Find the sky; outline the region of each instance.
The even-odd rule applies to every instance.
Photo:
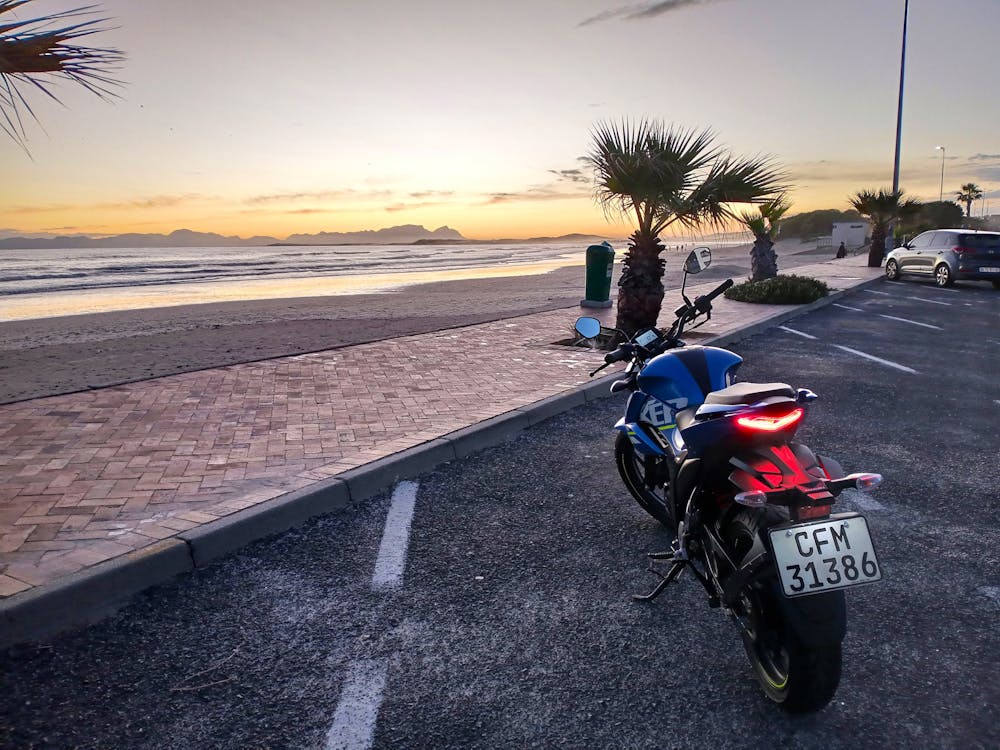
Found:
[[[9,138],[0,139],[0,235],[165,232],[180,228],[245,236],[365,230],[404,224],[453,227],[469,238],[552,236],[574,232],[623,237],[629,226],[606,217],[594,201],[590,177],[581,162],[596,122],[649,116],[688,128],[711,128],[737,155],[771,154],[790,174],[792,213],[820,208],[847,208],[847,196],[858,189],[891,185],[904,0],[650,0],[622,4],[614,0],[283,0],[104,0],[100,8],[117,26],[90,41],[125,51],[120,100],[104,102],[68,82],[55,87],[61,105],[26,91],[40,123],[27,122],[29,157]],[[944,193],[972,180],[1000,207],[1000,56],[996,52],[1000,0],[910,0],[900,186],[925,201],[938,199],[944,146]],[[75,8],[82,3],[35,0],[20,16]]]

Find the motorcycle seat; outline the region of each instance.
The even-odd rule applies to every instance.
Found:
[[[795,398],[796,392],[789,385],[782,383],[761,383],[741,382],[710,393],[705,398],[705,404],[737,405],[755,403],[769,397],[780,397]]]

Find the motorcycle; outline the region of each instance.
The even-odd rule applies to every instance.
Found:
[[[695,248],[685,261],[680,306],[668,331],[648,327],[628,336],[611,328],[622,342],[590,376],[616,362],[628,362],[623,377],[612,384],[611,392],[630,391],[624,416],[616,425],[615,459],[623,484],[643,509],[676,534],[669,551],[648,554],[660,580],[651,593],[633,598],[651,602],[687,569],[706,591],[709,607],[722,608],[738,626],[746,652],[765,695],[791,714],[821,710],[834,696],[841,674],[841,644],[847,630],[844,589],[881,580],[882,574],[865,517],[857,513],[831,513],[838,496],[848,487],[871,493],[883,480],[875,473],[846,473],[834,459],[815,453],[794,437],[817,394],[782,383],[736,382],[742,358],[726,349],[685,344],[681,336],[711,319],[712,301],[733,284],[731,278],[709,293],[691,300],[685,293],[687,278],[711,265],[710,248]],[[597,318],[579,318],[575,327],[582,339],[595,339],[603,330]]]

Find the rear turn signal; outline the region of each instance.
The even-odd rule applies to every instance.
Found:
[[[736,420],[739,425],[751,429],[772,432],[783,429],[795,423],[801,419],[804,412],[802,408],[797,408],[786,414],[778,416],[767,416],[761,415],[741,417]]]
[[[767,504],[767,500],[766,493],[758,490],[737,493],[733,499],[738,503],[750,507],[761,507]]]
[[[856,488],[862,492],[871,493],[881,484],[883,478],[882,475],[874,473],[860,473],[850,475],[850,478],[854,479]]]

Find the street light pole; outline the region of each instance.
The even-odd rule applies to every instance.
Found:
[[[900,151],[901,145],[901,131],[903,103],[906,46],[908,11],[908,0],[905,0],[904,11],[902,45],[897,117],[897,123],[892,190],[894,192],[898,191],[899,185]]]
[[[941,145],[935,147],[936,150],[941,150],[942,154],[941,171],[941,177],[939,197],[939,202],[943,202],[943,183],[944,179],[945,159],[946,147]]]

